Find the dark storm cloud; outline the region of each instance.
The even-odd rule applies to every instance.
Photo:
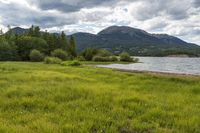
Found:
[[[200,0],[194,0],[193,3],[194,7],[199,8],[200,6]]]
[[[51,0],[29,0],[30,3],[31,1],[31,3],[36,5],[43,10],[51,10],[53,9],[64,12],[73,12],[78,11],[83,8],[90,8],[100,6],[111,6],[118,2],[118,0],[57,0],[59,1]]]
[[[66,17],[59,15],[55,15],[51,13],[44,13],[39,11],[33,10],[30,9],[21,5],[16,5],[15,3],[5,4],[1,4],[1,1],[0,4],[0,12],[3,12],[3,14],[0,14],[1,18],[1,24],[6,25],[18,26],[21,25],[30,25],[34,24],[35,25],[39,25],[44,28],[47,28],[55,26],[62,26],[67,24],[67,25],[71,24],[76,23],[77,19],[76,16],[70,16]],[[8,10],[9,9],[11,10]]]
[[[177,0],[149,0],[147,1],[143,0],[139,0],[135,3],[137,4],[141,7],[134,10],[133,11],[134,17],[139,20],[143,21],[146,20],[151,19],[158,16],[162,16],[164,15],[170,17],[171,19],[178,20],[184,19],[188,17],[189,16],[188,11],[190,9],[191,5],[189,1],[190,0],[181,0],[183,1]]]

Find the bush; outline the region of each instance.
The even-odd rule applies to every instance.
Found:
[[[63,50],[61,49],[58,49],[54,50],[52,53],[51,51],[51,56],[56,57],[62,60],[67,60],[68,58],[68,54]]]
[[[107,58],[113,55],[112,53],[105,49],[101,49],[87,48],[89,49],[85,49],[81,54],[85,59],[85,60],[89,61],[94,60],[92,59],[96,56],[102,58],[100,57],[106,57],[105,59],[106,61],[106,58]],[[103,58],[101,59],[104,60]]]
[[[129,62],[133,62],[133,58],[131,58],[131,56],[126,52],[124,52],[120,54],[120,61]]]
[[[138,61],[139,63],[139,59],[137,58],[133,58],[133,62],[137,63]]]
[[[75,60],[71,62],[70,61],[69,66],[80,66],[81,64],[79,61]]]
[[[90,61],[92,60],[94,56],[98,53],[98,50],[96,49],[90,48],[88,48],[84,50],[81,54],[85,59],[85,60]]]
[[[43,61],[44,57],[42,53],[39,51],[34,49],[34,50],[31,51],[30,56],[29,56],[31,61],[36,62],[38,62]]]
[[[95,56],[93,57],[93,61],[98,62],[113,62],[118,61],[118,58],[114,56],[109,57]]]
[[[99,51],[98,49],[97,56],[105,57],[109,57],[113,55],[111,52],[105,49],[100,49]]]
[[[110,61],[114,62],[119,60],[118,59],[116,56],[111,56],[110,59]]]
[[[81,61],[86,61],[84,57],[82,56],[78,56],[76,59],[76,60]]]
[[[81,64],[79,61],[75,60],[74,61],[70,61],[69,63],[69,61],[63,62],[60,64],[63,66],[80,66]]]
[[[110,60],[110,58],[108,57],[94,56],[92,60],[96,62],[109,62]]]
[[[56,57],[46,57],[44,60],[45,63],[48,64],[59,64],[63,61],[62,60]]]

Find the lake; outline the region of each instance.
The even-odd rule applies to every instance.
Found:
[[[172,57],[136,57],[139,58],[141,63],[127,64],[120,64],[102,65],[98,65],[98,67],[111,68],[126,70],[146,71],[157,72],[171,73],[180,74],[185,74],[200,75],[200,58],[190,58]]]

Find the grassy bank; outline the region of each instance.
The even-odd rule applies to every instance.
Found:
[[[200,77],[173,76],[139,73],[131,73],[121,72],[100,68],[94,68],[85,66],[81,67],[72,67],[57,65],[48,65],[40,63],[0,62],[0,133],[9,132],[31,133],[39,132],[43,133],[76,132],[92,132],[90,133],[101,132],[109,133],[116,132],[126,133],[137,132],[164,132],[169,133],[171,132],[200,133]]]

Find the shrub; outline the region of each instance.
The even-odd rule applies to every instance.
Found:
[[[80,66],[81,64],[79,61],[75,60],[71,62],[70,61],[69,66]]]
[[[138,61],[139,63],[139,59],[137,58],[133,58],[133,62],[137,63]]]
[[[116,56],[111,56],[110,59],[110,61],[114,62],[119,60],[118,59]]]
[[[85,59],[85,60],[89,61],[93,60],[93,59],[95,56],[100,57],[107,57],[107,58],[113,55],[112,53],[105,49],[101,49],[87,48],[89,49],[85,49],[81,54],[81,57],[82,55]]]
[[[59,64],[63,61],[62,60],[56,57],[46,57],[44,60],[45,63],[48,64]]]
[[[97,56],[105,57],[109,57],[113,55],[111,52],[105,49],[100,49],[99,51],[98,49]]]
[[[62,60],[67,60],[68,59],[68,55],[64,50],[60,49],[57,49],[52,52],[51,53],[52,56],[55,57],[56,57]]]
[[[85,59],[85,60],[90,61],[92,60],[94,56],[98,53],[98,50],[96,49],[90,48],[88,48],[84,50],[81,54]]]
[[[133,62],[133,58],[131,58],[131,56],[126,52],[124,52],[120,54],[120,61],[129,62]]]
[[[80,66],[81,64],[79,61],[75,60],[73,61],[66,61],[61,63],[62,66]]]
[[[93,57],[93,61],[98,62],[111,62],[118,61],[118,58],[114,56],[109,57],[95,56]]]
[[[96,62],[109,62],[110,60],[110,58],[108,57],[94,56],[92,60]]]
[[[42,53],[40,51],[33,49],[35,50],[32,50],[29,56],[31,61],[36,62],[38,62],[43,61],[44,57]]]
[[[76,60],[81,61],[86,61],[84,57],[82,56],[78,56],[76,59]]]

